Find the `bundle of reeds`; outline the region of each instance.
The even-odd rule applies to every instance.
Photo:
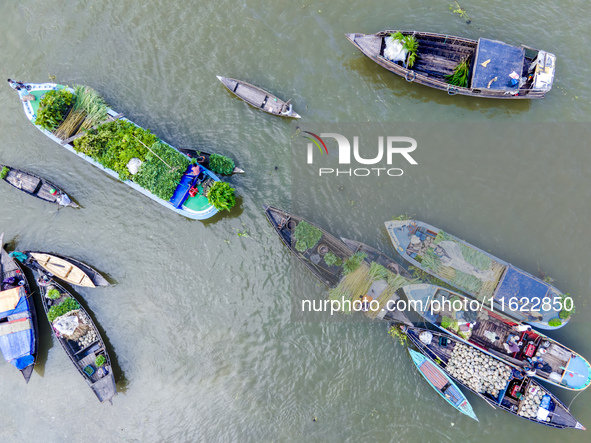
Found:
[[[94,89],[84,86],[77,85],[74,89],[75,100],[71,110],[67,116],[54,133],[58,137],[62,139],[66,139],[83,130],[86,130],[103,121],[108,117],[107,113],[108,109],[103,99]]]

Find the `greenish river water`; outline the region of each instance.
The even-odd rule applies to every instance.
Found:
[[[578,311],[568,326],[550,335],[591,359],[591,322],[588,221],[591,217],[588,164],[590,160],[588,125],[591,110],[588,1],[460,1],[472,18],[471,25],[449,11],[446,1],[182,1],[40,1],[0,2],[3,77],[42,83],[52,74],[60,83],[92,85],[116,109],[177,147],[195,147],[232,156],[247,174],[228,179],[239,195],[237,208],[205,222],[188,220],[147,199],[53,143],[28,122],[14,92],[5,84],[0,90],[0,161],[50,178],[73,195],[84,208],[59,210],[0,184],[0,226],[11,248],[48,250],[80,258],[108,274],[117,284],[105,289],[77,291],[104,331],[116,370],[119,394],[112,405],[100,404],[54,340],[43,316],[40,320],[41,344],[38,365],[28,386],[10,364],[0,364],[0,440],[5,441],[399,441],[408,442],[589,441],[588,431],[559,431],[522,421],[467,394],[481,422],[477,423],[451,409],[416,372],[404,348],[387,336],[386,325],[378,322],[293,322],[291,296],[323,299],[326,290],[300,265],[293,261],[264,218],[262,204],[290,208],[337,235],[363,241],[395,257],[382,222],[404,212],[450,232],[534,274],[540,267],[556,279],[555,286],[573,295]],[[346,32],[374,32],[388,28],[415,29],[476,38],[481,36],[541,48],[557,54],[557,75],[553,90],[540,101],[491,101],[457,97],[406,82],[366,58],[343,37]],[[319,179],[305,162],[299,129],[314,132],[348,132],[375,147],[375,134],[411,136],[418,141],[414,167],[400,159],[403,177]],[[267,88],[293,103],[302,120],[295,123],[259,112],[230,95],[214,76],[237,77]],[[587,427],[591,427],[591,391],[584,391],[572,403],[571,413]],[[576,394],[552,388],[567,405]]]

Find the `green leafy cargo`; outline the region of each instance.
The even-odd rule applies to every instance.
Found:
[[[322,231],[315,227],[305,221],[301,221],[296,227],[294,233],[294,237],[297,241],[295,247],[298,252],[303,252],[315,246],[320,240],[322,236]]]
[[[68,297],[62,303],[50,307],[47,313],[48,320],[52,323],[55,319],[72,311],[77,310],[81,307],[75,299]]]

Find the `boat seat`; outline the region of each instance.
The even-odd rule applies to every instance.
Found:
[[[267,96],[266,94],[248,87],[244,86],[240,84],[236,89],[235,93],[242,98],[256,107],[262,107],[264,103]]]

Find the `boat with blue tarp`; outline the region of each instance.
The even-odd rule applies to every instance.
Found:
[[[38,330],[36,312],[29,285],[25,275],[17,262],[4,250],[3,243],[4,234],[0,234],[0,349],[5,359],[21,372],[27,383],[30,379],[37,359],[38,337]]]
[[[412,360],[420,373],[440,396],[456,409],[474,420],[479,421],[473,410],[471,405],[465,396],[454,382],[444,371],[434,364],[422,354],[409,348],[408,350]]]
[[[458,340],[447,334],[422,328],[397,325],[420,352],[458,384],[466,388],[486,401],[490,405],[532,422],[560,429],[569,428],[583,430],[587,429],[570,414],[568,407],[553,394],[534,379],[516,369],[511,367],[504,362]]]
[[[139,129],[144,129],[106,106],[106,119],[85,129],[83,122],[72,126],[68,132],[56,130],[50,131],[37,124],[41,101],[48,92],[66,89],[74,94],[75,89],[54,83],[25,83],[9,80],[10,86],[17,91],[27,117],[37,128],[53,141],[115,178],[169,209],[188,218],[202,220],[214,216],[218,211],[204,193],[216,182],[221,181],[215,173],[201,165],[196,169],[195,160],[164,141],[157,140],[161,155],[154,151],[154,146],[145,146],[146,159],[128,158],[127,170],[116,171],[103,165],[100,161],[77,148],[81,138],[108,124],[130,124]],[[162,165],[171,166],[162,156],[162,150],[173,150],[172,155],[182,157],[177,157],[183,165],[184,174],[180,174],[177,167],[168,167],[167,171],[172,171],[171,178],[162,178],[161,174],[153,173],[142,182],[143,186],[138,183],[136,178],[145,164],[162,162]],[[170,187],[172,183],[177,183],[176,189],[164,198],[157,191],[146,189],[146,183],[157,189],[160,181]],[[71,112],[72,104],[62,118],[62,124]]]
[[[504,312],[516,320],[528,323],[540,329],[557,329],[567,323],[574,308],[572,299],[548,283],[440,229],[423,222],[414,220],[396,220],[385,223],[389,235],[398,253],[412,265],[457,288],[490,307],[491,299],[493,308]]]
[[[525,372],[529,375],[570,390],[585,390],[591,383],[591,366],[584,357],[553,339],[535,330],[529,325],[516,322],[499,311],[493,311],[482,305],[469,307],[471,299],[459,293],[435,285],[423,284],[406,285],[401,290],[418,313],[435,326],[458,339],[492,356],[501,358],[510,365]]]

